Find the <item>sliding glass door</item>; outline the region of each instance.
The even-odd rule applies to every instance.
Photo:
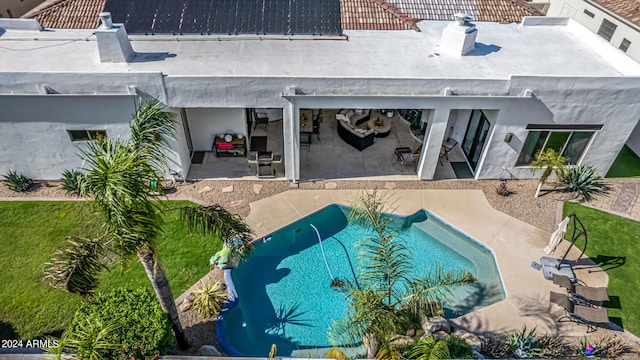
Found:
[[[487,137],[490,126],[489,122],[484,114],[481,110],[473,110],[466,130],[462,145],[462,149],[473,171],[475,171]]]

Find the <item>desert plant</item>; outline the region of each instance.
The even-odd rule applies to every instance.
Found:
[[[608,192],[608,188],[602,181],[595,166],[584,165],[577,166],[573,166],[569,168],[564,179],[565,186],[564,191],[573,193],[578,196],[582,196],[583,200],[589,201],[593,193],[594,194],[605,194]]]
[[[576,349],[576,356],[580,358],[593,359],[599,359],[601,355],[602,349],[601,345],[597,343],[593,343],[589,341],[585,336],[582,341],[581,340]]]
[[[509,352],[509,348],[506,342],[506,336],[501,334],[489,334],[481,338],[481,351],[489,358],[495,358],[495,359],[507,357]]]
[[[8,174],[4,175],[4,180],[8,188],[14,191],[19,192],[25,192],[33,181],[22,174],[19,174],[11,169]]]
[[[502,196],[507,196],[511,195],[512,192],[508,189],[507,183],[507,179],[500,179],[500,181],[496,189],[497,194],[501,195]]]
[[[100,358],[113,359],[152,358],[157,354],[166,353],[172,346],[172,338],[171,323],[167,315],[163,311],[152,293],[145,289],[141,288],[136,290],[124,289],[117,289],[107,294],[100,293],[77,310],[72,321],[67,330],[71,349],[77,351],[78,346],[74,344],[73,339],[99,339],[105,346],[88,346],[96,342],[85,341],[84,348],[90,349],[92,353],[96,353],[91,358],[96,359]],[[89,336],[84,336],[90,330]],[[80,358],[89,358],[84,355]]]
[[[455,359],[475,359],[472,347],[463,339],[455,335],[451,335],[443,339],[447,345],[450,354],[450,358]]]
[[[63,172],[62,177],[63,175],[62,182],[62,188],[70,194],[74,194],[79,196],[81,193],[81,189],[84,177],[84,174],[76,170],[68,170],[68,169]]]
[[[538,341],[540,349],[539,357],[544,358],[552,358],[556,359],[565,357],[565,353],[566,347],[561,338],[557,336],[546,335],[539,338]]]
[[[507,333],[506,342],[510,355],[521,359],[537,357],[541,351],[539,342],[536,338],[536,327],[528,332],[525,325],[522,330],[509,333]]]
[[[557,186],[564,177],[566,172],[565,163],[566,165],[566,158],[551,148],[549,148],[544,151],[537,152],[535,159],[531,164],[533,173],[534,173],[541,169],[544,169],[540,177],[535,196],[537,199],[542,185],[553,172],[555,176],[555,185]]]
[[[604,333],[596,335],[592,339],[593,343],[597,344],[599,348],[599,354],[603,357],[609,359],[614,359],[618,358],[622,355],[630,352],[632,349],[624,339],[617,335]]]
[[[228,295],[225,288],[217,281],[212,282],[208,281],[206,283],[202,280],[200,280],[200,288],[193,291],[192,294],[193,295],[192,308],[201,316],[205,318],[209,318],[218,314],[221,309],[223,304],[227,301]]]

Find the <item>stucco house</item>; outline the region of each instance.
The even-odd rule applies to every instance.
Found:
[[[432,180],[442,166],[442,144],[457,143],[472,176],[477,179],[534,178],[529,165],[535,152],[550,146],[558,149],[574,164],[591,164],[605,174],[640,119],[640,65],[570,18],[523,17],[520,23],[473,22],[461,15],[457,21],[416,21],[393,10],[388,24],[401,30],[350,30],[344,27],[344,8],[338,0],[322,2],[324,9],[309,8],[307,13],[288,9],[310,21],[296,21],[295,16],[284,16],[288,32],[273,32],[267,22],[255,23],[259,16],[235,25],[239,30],[231,34],[216,33],[212,25],[196,34],[168,30],[173,19],[157,18],[159,29],[151,34],[127,34],[127,24],[112,23],[111,14],[102,14],[102,23],[95,29],[42,29],[36,20],[0,19],[0,174],[13,169],[35,179],[58,179],[63,170],[83,166],[76,154],[79,147],[99,135],[128,138],[128,119],[140,97],[152,97],[162,102],[177,118],[177,139],[172,145],[170,170],[194,175],[194,153],[218,154],[217,142],[229,133],[243,148],[205,164],[212,177],[238,177],[250,174],[247,154],[254,136],[258,111],[272,120],[265,124],[266,137],[281,157],[279,176],[293,182],[308,180],[315,161],[327,168],[349,170],[351,157],[365,159],[361,175],[387,174]],[[361,151],[344,144],[337,134],[337,118],[325,116],[322,120],[322,142],[301,149],[305,112],[334,115],[340,109],[381,114],[392,108],[396,115],[417,111],[424,134],[414,145],[404,142],[402,120],[394,117],[390,136],[376,138],[374,144]],[[420,147],[415,170],[396,166],[395,146]],[[185,13],[175,26],[194,26]],[[324,13],[323,21],[312,22],[315,13]],[[326,153],[329,144],[339,153]]]

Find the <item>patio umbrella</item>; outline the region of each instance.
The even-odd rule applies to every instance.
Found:
[[[553,232],[550,238],[550,242],[548,246],[544,250],[546,254],[552,254],[560,243],[564,238],[565,233],[567,229],[567,226],[570,220],[570,217],[566,217],[563,221],[558,224],[558,228]]]

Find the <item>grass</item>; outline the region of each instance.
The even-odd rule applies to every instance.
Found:
[[[51,287],[42,281],[44,263],[50,259],[53,253],[66,243],[65,235],[90,236],[99,232],[100,226],[99,216],[93,213],[92,205],[88,202],[0,202],[0,228],[2,232],[2,250],[0,254],[0,283],[2,287],[0,294],[0,339],[29,339],[49,334],[60,334],[81,302],[80,297]],[[168,212],[165,218],[164,232],[158,242],[160,258],[166,271],[175,297],[187,289],[209,271],[208,258],[221,248],[220,240],[191,233],[180,225],[177,212]],[[135,257],[118,263],[102,275],[100,289],[106,291],[118,287],[134,288],[151,286],[141,265]],[[168,203],[173,207],[177,205],[194,205],[188,201]]]
[[[603,305],[608,308],[610,320],[636,335],[640,335],[640,298],[636,292],[640,285],[640,253],[637,248],[640,241],[640,222],[618,216],[572,203],[565,203],[563,211],[564,215],[575,212],[586,228],[588,237],[588,242],[586,254],[606,272],[609,278],[608,288],[610,300]],[[576,245],[582,249],[584,245],[579,239]],[[573,229],[569,228],[566,234],[571,234]]]
[[[640,159],[629,147],[625,145],[620,152],[606,176],[608,178],[613,178],[640,177]]]

